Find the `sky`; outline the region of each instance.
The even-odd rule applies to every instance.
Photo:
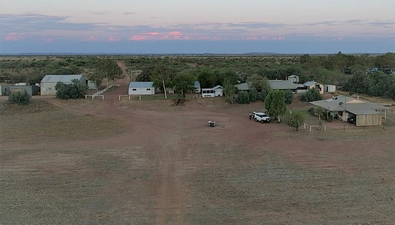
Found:
[[[395,0],[221,0],[66,0],[0,0],[0,54],[48,53],[77,54],[216,54],[239,54],[255,52],[267,52],[287,54],[334,54],[340,51],[344,53],[378,53],[395,52]]]

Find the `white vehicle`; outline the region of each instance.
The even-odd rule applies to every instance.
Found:
[[[263,123],[266,122],[270,122],[270,118],[266,113],[260,112],[253,112],[253,117],[255,121]]]

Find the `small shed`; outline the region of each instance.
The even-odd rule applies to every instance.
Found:
[[[295,75],[291,75],[287,77],[287,80],[291,81],[293,83],[299,83],[300,79],[299,80],[299,76]]]
[[[4,96],[9,94],[10,90],[10,85],[8,84],[0,84],[0,96]]]
[[[321,93],[319,94],[324,94],[324,85],[321,84],[317,82],[313,81],[309,81],[303,84],[308,90],[309,90],[314,88],[318,90]]]
[[[203,98],[208,97],[214,97],[223,96],[223,87],[219,85],[216,86],[212,88],[203,88],[202,91],[202,96]]]
[[[197,94],[201,92],[201,86],[199,81],[195,81],[194,84],[193,89],[193,93],[196,93]]]
[[[55,87],[58,82],[60,82],[66,84],[71,84],[73,80],[78,80],[81,84],[82,85],[86,85],[86,79],[84,75],[45,75],[40,84],[40,89],[41,95],[56,95],[56,91]]]
[[[12,85],[14,86],[10,86],[10,92],[12,93],[20,91],[26,91],[28,95],[33,96],[33,95],[37,95],[38,94],[38,90],[39,88],[37,86],[33,85]]]
[[[128,95],[154,95],[155,93],[155,88],[153,84],[153,82],[130,82],[129,86]]]
[[[336,86],[334,85],[324,85],[324,92],[328,93],[332,93],[336,92]]]

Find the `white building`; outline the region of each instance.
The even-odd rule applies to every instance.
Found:
[[[128,95],[154,95],[155,93],[155,87],[153,86],[153,82],[130,82],[128,93]]]
[[[203,88],[202,91],[202,96],[203,98],[208,97],[212,97],[223,96],[223,87],[219,85],[216,86],[212,88]]]
[[[60,82],[66,84],[71,84],[73,80],[78,80],[81,84],[82,85],[86,85],[86,79],[84,75],[45,75],[40,84],[40,89],[41,95],[56,95],[56,91],[55,87],[58,82]]]

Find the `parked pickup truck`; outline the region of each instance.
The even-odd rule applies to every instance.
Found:
[[[270,122],[270,117],[266,114],[262,112],[253,112],[253,119],[258,122],[264,123],[266,122]]]

